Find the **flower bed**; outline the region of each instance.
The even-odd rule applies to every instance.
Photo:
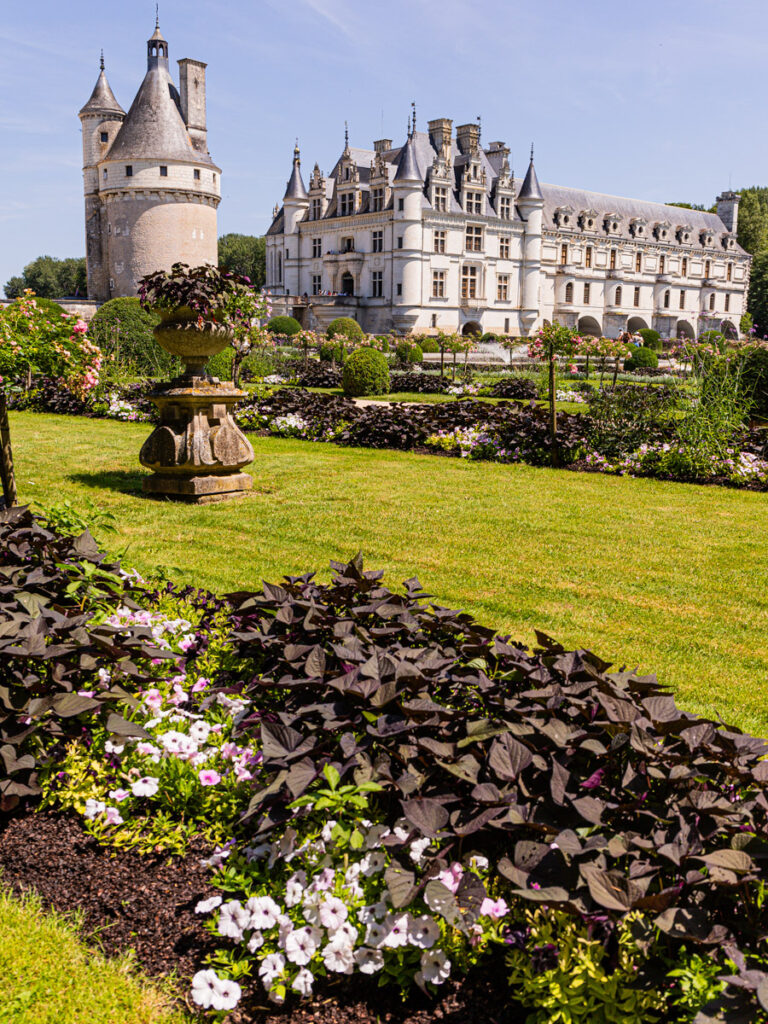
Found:
[[[567,651],[542,634],[534,652],[480,625],[466,614],[434,606],[415,577],[393,592],[357,561],[333,565],[333,582],[321,585],[309,574],[221,600],[196,590],[153,589],[105,562],[89,537],[60,537],[22,509],[0,515],[3,587],[0,593],[0,636],[0,725],[4,732],[3,809],[42,796],[47,807],[75,810],[89,834],[113,849],[183,854],[202,840],[215,848],[203,859],[216,892],[194,907],[217,949],[193,974],[191,997],[202,1008],[229,1010],[248,992],[264,992],[277,1005],[342,988],[352,974],[407,993],[414,985],[431,998],[449,981],[504,959],[511,1004],[533,1011],[532,1020],[552,1022],[566,1005],[573,1021],[703,1021],[708,1019],[765,1021],[766,959],[761,909],[768,844],[768,745],[727,726],[684,713],[655,678],[617,671],[586,650]]]

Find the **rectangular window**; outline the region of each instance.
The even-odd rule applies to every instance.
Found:
[[[377,298],[381,298],[383,294],[383,271],[372,271],[372,297]]]
[[[433,245],[435,253],[445,253],[446,249],[446,231],[442,230],[435,230],[433,237]]]
[[[506,302],[508,301],[509,291],[509,279],[508,275],[499,275],[497,278],[497,301]]]
[[[670,308],[670,291],[666,290],[664,294],[664,308]]]
[[[726,276],[726,280],[730,282],[732,279],[732,264],[728,262],[727,267]]]
[[[568,245],[562,243],[560,253],[560,264],[565,266],[568,262]]]
[[[614,270],[616,269],[617,261],[617,250],[611,248],[610,252],[609,263],[609,269]]]
[[[710,311],[714,311],[715,307],[715,295],[716,294],[712,293],[709,298],[709,309]]]
[[[681,267],[681,275],[686,278],[688,271],[688,262],[687,257],[683,257]]]
[[[321,257],[322,253],[322,242],[321,238],[312,238],[312,257],[315,258]]]
[[[352,237],[347,237],[342,239],[342,252],[351,252],[355,251],[354,238]]]
[[[103,171],[103,180],[107,180],[107,176],[108,172],[107,168],[104,168]]]
[[[685,291],[681,289],[680,294],[680,298],[679,307],[681,310],[685,308]]]
[[[402,212],[403,210],[404,212],[404,198],[399,198],[398,201],[398,211]]]
[[[396,292],[397,296],[402,296],[402,283],[398,283],[396,286]]]
[[[505,334],[509,334],[509,326],[510,322],[509,318],[505,318],[504,323],[504,330]]]
[[[593,258],[593,246],[587,246],[585,250],[585,268],[592,268]]]
[[[445,281],[446,275],[445,271],[433,271],[432,276],[432,298],[445,298]]]
[[[510,240],[509,236],[503,236],[499,238],[499,258],[504,259],[510,259]]]
[[[477,298],[477,268],[473,266],[465,266],[462,268],[461,289],[461,298]]]
[[[348,216],[353,214],[354,210],[354,193],[343,193],[340,197],[340,216]]]
[[[167,166],[165,166],[161,165],[159,169],[160,175],[160,176],[165,177],[169,176],[168,175],[168,170]]]
[[[101,132],[100,135],[101,143],[106,143],[108,140],[108,133],[106,132]]]
[[[322,208],[321,199],[313,199],[311,202],[311,209],[310,216],[312,220],[320,219],[321,215]]]
[[[437,325],[437,314],[432,314],[431,319],[431,327],[436,329]]]
[[[482,193],[476,192],[466,192],[466,203],[465,208],[467,213],[482,214]]]
[[[434,198],[433,205],[435,210],[443,212],[447,211],[448,192],[447,187],[437,186],[434,189]]]
[[[583,300],[584,304],[589,304],[590,300],[590,284],[585,282],[583,289]]]
[[[726,293],[725,298],[725,305],[724,303],[725,312],[729,312],[730,306],[730,295]]]
[[[704,274],[704,278],[706,279],[710,278],[711,274],[711,261],[706,259],[705,263]]]
[[[633,303],[635,307],[639,307],[640,303],[640,288],[635,286],[634,291],[634,296]]]
[[[374,212],[381,212],[384,208],[384,197],[385,193],[383,188],[373,188],[371,195],[371,210]]]
[[[642,258],[641,253],[637,253],[635,259],[635,272],[640,273],[642,269]]]
[[[312,295],[319,295],[321,292],[321,284],[322,280],[321,275],[312,275]]]
[[[479,226],[468,225],[466,229],[466,248],[468,251],[481,252],[483,247],[482,244],[483,229]]]
[[[659,274],[662,275],[665,273],[665,256],[660,254],[659,261]]]
[[[383,251],[383,230],[372,231],[372,251],[375,253],[379,253]]]
[[[194,180],[200,180],[201,174],[200,170],[198,169],[194,169],[194,174],[193,172]]]
[[[403,236],[398,236],[397,239],[397,248],[402,250],[403,246]]]
[[[132,177],[133,175],[133,169],[132,165],[127,165],[125,168],[125,176],[128,177]]]
[[[511,198],[506,196],[500,198],[499,209],[499,215],[502,220],[511,220]]]

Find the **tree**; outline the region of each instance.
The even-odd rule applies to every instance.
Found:
[[[37,258],[25,266],[21,277],[12,277],[6,284],[4,290],[7,298],[17,298],[27,289],[31,289],[37,296],[45,298],[59,298],[67,296],[87,296],[87,286],[86,262],[84,257],[60,259],[45,255]]]
[[[685,202],[669,202],[664,205],[673,206],[694,211],[707,212],[712,213],[716,212],[716,205],[708,207],[702,204],[693,204]]]
[[[748,297],[748,308],[753,318],[756,331],[756,336],[761,337],[768,336],[768,248],[754,255],[751,273]]]
[[[218,257],[220,269],[228,271],[249,278],[252,286],[256,289],[263,287],[266,278],[265,265],[265,238],[261,236],[255,236],[233,233],[229,233],[220,237],[218,241]]]
[[[764,187],[754,186],[742,190],[738,216],[737,235],[738,243],[748,252],[754,255],[768,247],[768,188]]]

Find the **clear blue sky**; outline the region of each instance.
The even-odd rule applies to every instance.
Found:
[[[765,129],[765,50],[768,37],[768,4],[763,0],[580,0],[280,0],[161,0],[159,23],[169,43],[174,76],[177,58],[190,57],[208,62],[209,151],[223,170],[219,232],[263,233],[289,176],[294,138],[299,136],[305,180],[315,161],[328,172],[343,146],[343,121],[349,120],[351,144],[368,147],[375,137],[403,138],[411,100],[417,103],[419,128],[435,117],[448,116],[458,125],[482,116],[483,140],[504,140],[511,147],[516,174],[521,175],[532,139],[540,180],[640,198],[710,203],[722,188],[768,183],[768,134]],[[80,128],[76,113],[89,96],[98,74],[99,49],[104,48],[109,80],[119,101],[127,110],[145,72],[145,43],[154,26],[154,2],[37,0],[33,3],[4,3],[0,32],[0,128],[2,132],[0,192],[0,285],[37,255],[74,256],[84,253]]]

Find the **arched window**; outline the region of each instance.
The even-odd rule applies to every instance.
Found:
[[[570,282],[566,284],[565,293],[565,302],[570,304],[573,300],[573,283]]]
[[[715,306],[715,295],[716,294],[712,293],[709,298],[709,309],[710,311],[714,310]]]
[[[670,290],[666,290],[664,293],[664,308],[670,308]]]
[[[615,305],[620,307],[622,300],[622,289],[620,286],[616,288],[615,295]]]

